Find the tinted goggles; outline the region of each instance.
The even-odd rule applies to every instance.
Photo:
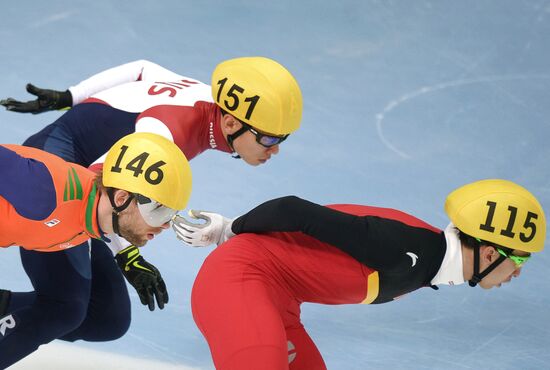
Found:
[[[517,268],[521,268],[524,263],[528,261],[531,256],[531,255],[524,256],[520,256],[514,255],[510,252],[508,252],[500,248],[496,247],[494,248],[503,256],[510,259],[515,263],[516,267]]]
[[[281,136],[277,136],[265,134],[258,131],[251,126],[241,121],[241,122],[247,129],[249,131],[255,136],[256,142],[265,147],[268,148],[279,144],[286,140],[289,134]]]
[[[146,223],[150,226],[155,227],[159,227],[165,224],[171,220],[176,214],[177,210],[172,209],[161,204],[149,198],[139,194],[135,194],[139,211]]]

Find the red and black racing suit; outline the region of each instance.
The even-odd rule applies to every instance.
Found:
[[[232,231],[238,234],[212,252],[203,265],[196,279],[192,294],[192,308],[195,321],[207,340],[217,369],[326,369],[322,356],[300,322],[300,306],[302,302],[329,304],[384,303],[422,287],[428,286],[440,267],[446,251],[446,240],[443,232],[412,216],[397,210],[357,205],[334,205],[325,207],[294,197],[285,197],[264,203],[233,222]]]

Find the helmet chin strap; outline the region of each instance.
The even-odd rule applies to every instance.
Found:
[[[245,125],[241,125],[243,126],[238,130],[232,134],[228,134],[227,137],[227,142],[234,154],[231,156],[236,159],[241,159],[240,155],[236,154],[236,152],[233,145],[234,140],[246,132],[248,129]]]
[[[120,212],[124,211],[130,204],[134,197],[134,194],[130,193],[126,201],[120,206],[116,206],[114,195],[115,189],[111,188],[107,188],[107,192],[111,205],[113,209],[112,214],[112,222],[113,230],[118,236],[123,237],[120,233],[119,228],[118,215],[119,217]]]
[[[506,257],[502,255],[490,265],[489,265],[481,274],[479,270],[480,266],[480,245],[474,246],[474,273],[472,277],[468,282],[471,287],[474,287],[486,276],[502,263],[506,258]]]

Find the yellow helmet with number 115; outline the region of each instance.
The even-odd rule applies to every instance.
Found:
[[[302,115],[302,96],[298,83],[286,68],[273,60],[263,57],[244,57],[225,61],[219,64],[214,70],[211,83],[213,99],[218,106],[240,120],[267,134],[280,136],[290,134],[299,128]]]
[[[184,209],[191,194],[192,178],[190,166],[185,156],[176,144],[162,136],[150,133],[139,132],[128,135],[122,138],[113,145],[107,154],[103,167],[103,186],[117,188],[146,197],[174,210]]]
[[[510,181],[497,179],[489,179],[471,183],[457,189],[448,195],[445,204],[445,210],[453,224],[463,232],[476,238],[490,242],[512,249],[528,252],[539,252],[543,250],[546,236],[546,222],[544,212],[539,202],[528,190]]]

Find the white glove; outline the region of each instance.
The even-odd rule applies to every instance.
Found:
[[[202,247],[214,244],[219,245],[235,235],[231,230],[233,220],[227,218],[219,214],[197,210],[189,210],[188,214],[192,218],[205,220],[205,223],[198,224],[189,221],[180,215],[176,215],[172,221],[172,227],[176,234],[177,238],[194,247]]]

